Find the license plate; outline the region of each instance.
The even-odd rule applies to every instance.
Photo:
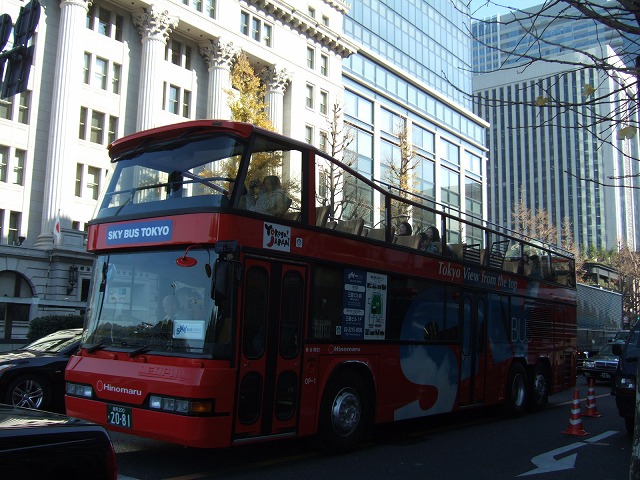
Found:
[[[602,373],[601,376],[601,378],[610,378],[610,374],[608,373]]]
[[[130,407],[126,407],[114,405],[107,405],[107,424],[124,428],[132,428],[132,410]]]

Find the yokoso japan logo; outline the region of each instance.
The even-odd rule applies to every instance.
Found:
[[[263,247],[266,248],[290,252],[291,243],[291,229],[285,226],[265,223],[263,233]]]

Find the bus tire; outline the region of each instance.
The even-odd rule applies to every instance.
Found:
[[[366,395],[367,389],[361,378],[352,371],[346,371],[339,374],[331,380],[325,389],[322,400],[319,421],[319,433],[323,448],[328,452],[334,454],[350,452],[366,437],[369,426],[369,402]]]
[[[526,405],[528,386],[526,371],[522,365],[516,362],[512,365],[510,369],[506,386],[505,399],[505,407],[507,415],[511,417],[515,417],[519,416],[524,412]]]
[[[530,396],[528,404],[531,410],[536,411],[542,408],[548,404],[548,400],[550,385],[549,373],[547,367],[543,364],[538,363],[535,368],[531,379],[531,383],[529,388]]]

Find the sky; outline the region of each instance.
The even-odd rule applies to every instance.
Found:
[[[542,4],[545,0],[512,0],[511,2],[508,0],[471,0],[471,13],[474,18],[480,18],[495,15],[500,15],[511,12],[511,8],[523,9]],[[480,9],[476,12],[474,11]]]

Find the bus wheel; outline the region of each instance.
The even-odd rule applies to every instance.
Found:
[[[345,372],[336,376],[328,385],[324,392],[321,407],[319,423],[319,431],[324,449],[331,453],[345,453],[354,449],[366,436],[369,420],[369,407],[365,396],[366,388],[362,380],[352,372]]]
[[[510,416],[515,417],[521,415],[524,411],[526,405],[527,391],[527,378],[525,368],[519,363],[514,363],[510,370],[506,387],[506,401],[505,405],[506,409],[506,413]]]
[[[548,404],[549,386],[549,378],[546,367],[542,364],[538,364],[533,375],[530,388],[530,398],[529,405],[532,411],[538,410]]]

